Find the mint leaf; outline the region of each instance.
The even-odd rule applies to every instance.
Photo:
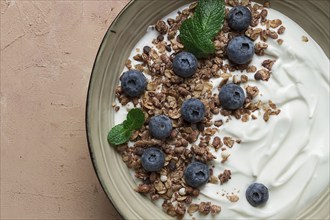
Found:
[[[144,123],[145,119],[144,114],[142,110],[138,108],[135,108],[130,110],[127,116],[127,120],[123,123],[125,127],[135,130],[137,130],[141,128]]]
[[[222,27],[224,21],[225,15],[225,4],[224,0],[199,0],[198,5],[193,16],[183,22],[180,28],[180,38],[185,47],[186,50],[194,54],[198,58],[202,58],[206,56],[215,52],[215,48],[213,40],[216,35]]]
[[[128,141],[131,136],[133,132],[133,130],[125,128],[123,124],[119,124],[112,128],[108,135],[108,142],[113,145],[119,145],[124,143]]]
[[[198,6],[195,11],[196,19],[198,19],[204,31],[204,33],[203,34],[210,38],[214,38],[221,28],[223,24],[225,16],[225,4],[224,0],[199,0],[198,2]]]
[[[127,119],[121,124],[119,124],[113,127],[108,134],[108,138],[107,136],[108,142],[112,145],[119,145],[124,143],[128,141],[134,131],[140,129],[144,123],[145,119],[144,114],[142,110],[138,108],[134,108],[136,109],[132,109],[128,112]]]
[[[197,23],[193,21],[195,20],[189,19],[182,24],[180,31],[180,38],[185,47],[185,49],[194,54],[197,58],[201,58],[207,56],[207,55],[215,52],[215,47],[211,39],[212,38],[208,38],[206,35],[198,34],[195,33],[201,33],[204,31],[197,24]]]

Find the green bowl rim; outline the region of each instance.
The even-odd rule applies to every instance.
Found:
[[[115,25],[119,18],[124,12],[125,10],[133,5],[135,0],[130,0],[115,18],[109,27],[104,36],[101,42],[99,47],[95,58],[94,61],[92,69],[87,90],[87,94],[85,112],[85,123],[87,142],[90,156],[97,178],[100,183],[101,187],[106,194],[108,199],[122,219],[124,219],[124,218],[118,207],[115,204],[112,197],[111,196],[107,191],[101,176],[98,170],[97,164],[94,157],[94,154],[91,142],[91,138],[89,135],[89,124],[88,120],[89,116],[88,112],[90,101],[89,94],[90,96],[90,88],[92,83],[93,75],[94,75],[96,62],[99,56],[100,56],[100,52],[104,43],[105,39],[107,39],[112,31],[112,27]]]

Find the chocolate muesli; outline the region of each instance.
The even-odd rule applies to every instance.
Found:
[[[282,66],[280,54],[286,53],[285,44],[285,36],[290,31],[290,27],[286,27],[286,18],[269,8],[269,4],[260,5],[247,0],[227,0],[224,15],[213,19],[223,20],[223,25],[214,35],[211,47],[215,47],[213,53],[199,52],[187,37],[189,23],[198,22],[193,18],[202,14],[202,8],[214,3],[214,8],[220,7],[221,0],[202,0],[181,8],[151,27],[147,36],[126,62],[126,68],[121,78],[121,84],[115,89],[116,97],[114,108],[118,115],[116,121],[122,132],[129,135],[129,142],[117,142],[117,149],[127,167],[133,170],[137,184],[135,191],[148,197],[162,207],[163,211],[170,216],[180,219],[189,216],[193,219],[219,215],[225,218],[251,217],[262,218],[273,216],[257,211],[255,207],[268,209],[267,202],[278,202],[278,195],[272,195],[272,189],[284,181],[290,181],[280,173],[293,169],[288,160],[277,175],[268,177],[267,172],[276,165],[268,156],[276,158],[285,137],[279,134],[279,140],[274,142],[267,134],[282,129],[283,134],[291,131],[285,127],[287,107],[281,98],[286,94],[272,89],[284,83],[277,75],[280,71],[275,71]],[[227,202],[234,204],[240,204],[241,210],[237,210]],[[242,52],[237,53],[237,44],[240,44]],[[259,150],[265,154],[264,158],[259,157]],[[243,162],[244,155],[252,160]],[[234,194],[234,189],[239,187],[240,191]],[[128,114],[127,119],[119,117]],[[226,197],[219,196],[225,191]],[[206,29],[204,35],[210,36]],[[139,116],[144,120],[138,122]],[[141,114],[136,109],[142,109]],[[287,143],[293,144],[291,140]]]

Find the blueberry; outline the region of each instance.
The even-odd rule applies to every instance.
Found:
[[[149,131],[151,135],[152,136],[157,139],[164,139],[170,135],[172,131],[172,121],[167,116],[163,115],[156,115],[158,116],[153,116],[149,121]]]
[[[204,184],[208,181],[210,174],[210,172],[208,167],[206,164],[199,162],[191,162],[186,168],[184,172],[184,178],[187,184],[192,187],[196,188],[203,185]]]
[[[247,188],[246,193],[246,198],[249,203],[253,206],[256,207],[266,203],[267,202],[269,197],[268,188],[263,185],[264,184],[257,183],[253,183]]]
[[[244,36],[237,36],[230,40],[228,44],[227,49],[227,53],[228,59],[232,62],[236,64],[245,64],[251,61],[253,57],[255,51],[253,42],[248,38]]]
[[[185,101],[182,105],[181,110],[181,114],[184,120],[185,120],[191,123],[196,123],[202,121],[204,117],[205,113],[205,107],[203,103],[200,100],[193,98]]]
[[[227,84],[222,87],[219,93],[219,98],[221,106],[226,109],[231,110],[235,110],[241,108],[243,105],[245,100],[245,96],[244,91],[240,86],[230,83],[232,84]]]
[[[198,63],[196,58],[192,53],[186,52],[180,52],[180,53],[176,55],[173,61],[173,69],[176,75],[186,78],[191,77],[196,72]]]
[[[247,7],[241,6],[234,6],[229,12],[227,18],[228,24],[230,27],[231,28],[236,31],[241,31],[246,30],[249,26],[251,22],[252,17],[251,12]]]
[[[159,149],[154,147],[150,147],[150,148],[145,149],[141,157],[141,162],[142,166],[146,171],[153,172],[159,171],[163,166],[165,162],[165,156],[163,152]]]
[[[144,76],[142,72],[135,70],[130,70],[122,74],[120,79],[122,88],[124,93],[128,96],[131,97],[138,97],[143,93],[145,89],[147,84],[147,80],[145,76]]]

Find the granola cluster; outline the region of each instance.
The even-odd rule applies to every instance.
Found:
[[[223,28],[214,39],[216,50],[215,55],[198,61],[198,68],[196,73],[190,78],[185,79],[178,76],[173,72],[172,63],[175,54],[185,49],[179,38],[178,31],[183,21],[192,15],[197,4],[193,3],[189,7],[178,13],[177,18],[170,18],[166,21],[158,20],[154,28],[160,35],[152,41],[152,46],[147,45],[132,58],[139,63],[133,66],[131,60],[126,61],[126,68],[139,70],[150,76],[146,91],[140,98],[130,98],[124,95],[121,87],[116,88],[116,97],[122,106],[136,106],[141,108],[145,114],[146,121],[143,127],[133,134],[130,140],[132,145],[125,144],[117,147],[127,167],[135,171],[135,177],[142,181],[135,190],[150,197],[152,201],[163,199],[162,208],[168,215],[182,219],[186,212],[191,215],[195,212],[214,215],[222,211],[220,207],[209,202],[193,203],[193,198],[197,198],[200,192],[198,188],[189,187],[182,176],[187,165],[194,159],[208,164],[214,160],[220,160],[223,165],[230,156],[229,150],[236,144],[240,144],[241,140],[236,140],[232,137],[222,137],[218,136],[221,126],[231,120],[239,120],[243,122],[258,119],[254,112],[259,111],[264,111],[263,119],[268,122],[270,115],[278,115],[280,111],[273,102],[264,103],[258,100],[259,90],[256,86],[247,85],[250,79],[268,81],[271,76],[271,69],[276,60],[265,59],[261,64],[263,68],[258,70],[256,66],[248,65],[233,66],[229,64],[226,55],[226,47],[231,38],[239,34],[245,34],[255,42],[259,37],[261,41],[255,44],[255,51],[258,56],[263,56],[267,46],[266,42],[268,38],[275,39],[284,32],[285,28],[280,20],[267,20],[267,4],[263,6],[254,4],[247,0],[238,1],[234,0],[227,0],[226,4],[230,6],[241,5],[246,6],[251,10],[253,17],[250,28],[243,33],[232,32],[225,20]],[[237,84],[243,84],[247,95],[243,108],[233,111],[229,111],[222,108],[217,95],[209,79],[221,79],[218,89],[230,82]],[[190,124],[183,120],[180,113],[180,108],[183,102],[190,98],[197,98],[203,102],[206,110],[204,120],[196,124]],[[151,116],[164,114],[171,118],[173,125],[173,130],[169,138],[163,141],[152,138],[148,129],[148,122]],[[146,148],[156,146],[160,148],[166,155],[164,167],[158,172],[147,172],[142,168],[140,158]],[[211,169],[209,184],[224,184],[231,179],[231,171],[227,169],[216,177]],[[221,150],[221,158],[216,158],[212,153],[211,147],[216,151]],[[212,120],[214,115],[224,115],[224,120]],[[233,202],[238,201],[238,196],[230,196],[229,200]],[[238,70],[247,74],[235,75],[231,72]],[[114,105],[115,111],[119,110],[119,106]],[[249,77],[248,73],[254,73],[254,77]]]

